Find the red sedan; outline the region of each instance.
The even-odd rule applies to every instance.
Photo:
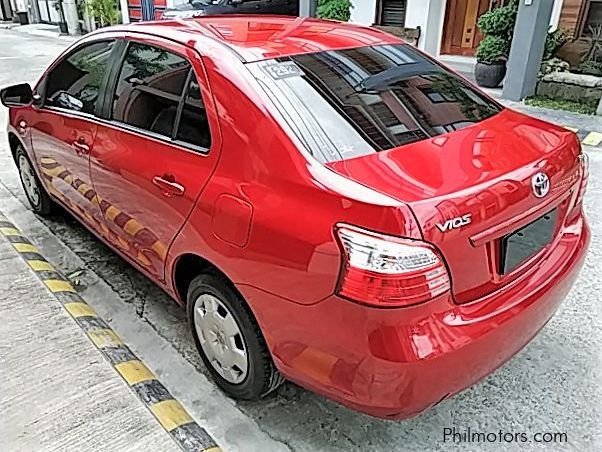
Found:
[[[147,23],[103,29],[74,44],[50,66],[33,88],[25,84],[2,89],[2,102],[10,107],[9,142],[33,211],[46,216],[62,206],[188,310],[192,333],[205,364],[219,386],[233,398],[252,399],[267,395],[286,378],[353,408],[379,417],[402,418],[416,415],[486,376],[524,347],[550,319],[575,281],[591,238],[582,203],[588,176],[587,161],[573,132],[508,110],[427,56],[394,37],[373,29],[317,20],[264,16],[217,16],[193,20]]]

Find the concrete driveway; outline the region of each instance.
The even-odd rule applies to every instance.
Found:
[[[358,451],[397,450],[401,451],[472,450],[528,450],[535,449],[593,451],[602,450],[602,360],[602,148],[588,148],[591,159],[591,178],[586,204],[593,231],[591,249],[580,279],[555,317],[523,351],[498,371],[473,387],[415,419],[403,422],[382,421],[356,413],[288,383],[274,396],[258,403],[235,403],[234,409],[268,437],[274,447],[296,451]],[[180,399],[202,410],[203,391],[211,391],[211,403],[232,407],[234,403],[226,398],[204,377],[205,371],[189,335],[184,312],[151,283],[101,243],[70,217],[35,221],[26,210],[26,202],[10,157],[4,131],[0,137],[0,189],[11,194],[11,220],[26,225],[48,258],[68,274],[77,270],[84,270],[78,277],[89,287],[87,299],[97,311],[111,316],[114,328],[144,356],[150,356],[157,368],[153,369],[161,378],[167,378]],[[0,30],[0,84],[33,80],[53,57],[69,43],[59,40]],[[568,125],[602,131],[602,119],[531,110],[546,119],[572,123]],[[493,433],[498,439],[489,443],[444,442],[444,431],[454,428],[458,433],[473,432]],[[137,338],[137,331],[149,331],[168,344],[170,352],[160,356]],[[208,420],[208,430],[219,439],[229,430],[225,422],[203,411]],[[194,369],[195,378],[179,378],[173,371],[182,360]],[[543,444],[535,441],[535,433],[562,433],[554,441]],[[499,440],[500,433],[524,434],[527,442]],[[0,123],[6,123],[6,109],[0,109]],[[258,450],[250,443],[247,448],[234,445],[231,449]],[[99,289],[99,285],[109,289],[110,297]]]

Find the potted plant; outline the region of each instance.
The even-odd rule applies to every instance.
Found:
[[[479,45],[476,53],[477,63],[475,67],[475,78],[479,86],[490,88],[495,88],[501,83],[506,74],[507,68],[506,66],[510,51],[518,8],[516,0],[512,0],[505,6],[496,8],[487,12],[480,17],[477,23],[478,28],[485,36]]]

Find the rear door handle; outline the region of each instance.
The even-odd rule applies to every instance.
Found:
[[[78,155],[88,155],[90,152],[90,147],[84,140],[80,139],[79,140],[72,142],[72,146],[75,150]]]
[[[177,183],[173,177],[166,175],[162,176],[155,176],[152,181],[155,186],[157,186],[165,197],[179,196],[183,196],[185,192],[185,187]]]

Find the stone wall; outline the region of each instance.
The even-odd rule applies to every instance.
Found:
[[[598,106],[602,97],[602,77],[578,74],[567,72],[557,72],[544,75],[540,80],[537,87],[537,95],[551,99],[558,100],[563,100]]]

